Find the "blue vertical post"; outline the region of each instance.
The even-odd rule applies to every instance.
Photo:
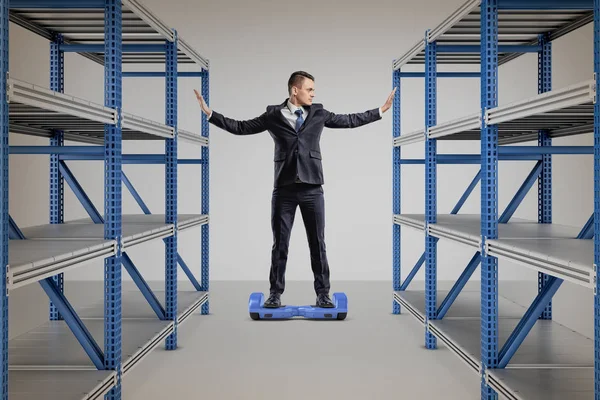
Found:
[[[201,227],[201,285],[204,291],[209,291],[209,234],[210,224],[207,223]],[[202,158],[205,162],[202,166],[201,189],[202,207],[201,213],[209,216],[209,187],[209,172],[210,174],[209,148],[207,145],[202,148]],[[210,80],[209,70],[205,70],[202,78],[201,91],[207,105],[210,105],[209,100],[210,88],[209,84]],[[201,112],[201,134],[205,137],[209,138],[209,123],[206,115]],[[201,315],[209,315],[209,301],[202,305]]]
[[[50,157],[50,224],[60,224],[64,222],[64,181],[59,169],[59,155],[53,153]],[[59,49],[63,41],[63,36],[58,33],[50,44],[50,89],[57,92],[64,93],[64,52]],[[50,140],[50,146],[64,146],[64,135],[62,131],[55,131],[53,136]],[[54,304],[50,300],[49,311],[49,320],[62,320],[62,317]],[[64,274],[62,273],[52,277],[59,291],[64,293]]]
[[[481,400],[490,400],[498,398],[496,392],[486,384],[485,375],[485,369],[494,368],[498,366],[498,263],[497,258],[488,255],[485,251],[486,240],[497,239],[498,235],[498,133],[497,126],[488,126],[483,117],[485,110],[497,106],[498,92],[498,0],[482,0],[481,5],[481,105],[482,119],[481,142],[481,233],[482,237],[481,266],[481,358],[482,362],[481,395]]]
[[[594,0],[594,74],[596,78],[595,84],[596,86],[594,109],[594,228],[595,232],[600,232],[600,125],[600,61],[600,0]],[[596,279],[594,298],[594,324],[595,330],[594,339],[594,353],[595,357],[594,370],[594,377],[595,399],[600,400],[600,280]],[[594,234],[594,269],[597,270],[597,266],[600,265],[600,234]]]
[[[0,76],[3,82],[0,86],[0,99],[1,103],[0,112],[1,132],[0,147],[1,159],[0,170],[1,174],[0,181],[0,192],[2,197],[0,201],[0,254],[1,258],[0,273],[0,303],[1,321],[0,330],[2,345],[0,353],[2,358],[0,366],[1,392],[1,400],[8,400],[8,326],[9,318],[8,314],[9,308],[6,277],[7,279],[6,268],[8,261],[9,227],[9,170],[9,111],[7,99],[7,88],[6,81],[9,68],[9,0],[0,0]]]
[[[401,291],[401,225],[393,223],[393,291]],[[401,147],[396,145],[393,149],[393,215],[401,214],[401,199],[400,195],[401,185],[401,167],[400,163],[401,153]],[[399,137],[401,133],[401,101],[400,96],[401,74],[401,69],[393,71],[393,87],[398,89],[393,101],[393,138]],[[393,314],[401,314],[400,304],[393,300]]]
[[[436,194],[437,182],[437,140],[427,138],[425,142],[425,199],[426,227],[437,222],[437,198]],[[437,76],[436,43],[427,41],[426,33],[425,62],[425,129],[436,125],[437,83]],[[437,239],[429,234],[426,228],[425,237],[425,244],[426,258],[425,270],[426,280],[425,285],[426,305],[426,320],[436,319],[437,309]],[[426,324],[425,337],[425,347],[432,350],[437,347],[436,339],[429,331]]]
[[[166,197],[165,201],[166,211],[166,224],[175,224],[175,231],[173,235],[165,239],[165,287],[166,319],[174,321],[175,327],[174,331],[166,340],[166,350],[173,350],[177,348],[177,241],[178,237],[177,220],[177,106],[177,32],[174,30],[174,41],[166,43],[166,63],[165,67],[166,73],[165,85],[166,103],[166,125],[175,127],[175,139],[167,139],[165,143],[165,150],[166,160],[165,165],[166,187]]]
[[[542,155],[542,170],[538,182],[538,223],[547,224],[552,223],[552,154]],[[544,93],[552,90],[551,55],[552,43],[549,38],[549,34],[542,34],[537,38],[542,48],[538,53],[538,93]],[[552,140],[547,130],[541,130],[538,134],[538,146],[552,146]],[[538,293],[541,293],[551,276],[538,272]],[[552,304],[551,300],[540,316],[540,319],[548,320],[552,320]]]
[[[104,207],[105,220],[104,227],[104,238],[117,241],[117,250],[116,255],[105,259],[104,284],[104,300],[105,304],[104,319],[104,339],[105,369],[117,371],[117,384],[106,396],[106,400],[121,400],[121,389],[122,331],[121,320],[122,316],[121,303],[122,266],[121,262],[122,248],[122,71],[122,7],[121,0],[106,0],[105,7],[105,83],[105,106],[116,109],[118,113],[118,120],[116,125],[105,125],[104,182],[105,186]]]

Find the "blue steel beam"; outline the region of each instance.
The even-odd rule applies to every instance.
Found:
[[[122,156],[122,164],[129,164],[152,165],[158,165],[165,164],[165,155],[156,154],[158,155],[150,154],[127,154]],[[70,161],[98,161],[103,160],[103,156],[99,155],[61,155],[59,160]],[[178,164],[187,165],[204,165],[207,161],[200,159],[178,159]]]
[[[42,155],[52,154],[62,155],[94,155],[103,156],[104,149],[103,146],[65,146],[55,145],[53,146],[10,146],[10,155],[18,155],[33,154]]]
[[[401,166],[400,162],[401,158],[401,146],[394,146],[392,149],[393,170],[392,183],[393,190],[392,197],[393,215],[401,214]],[[392,223],[393,244],[392,265],[392,271],[393,279],[392,283],[394,291],[404,290],[401,285],[401,225]],[[392,72],[392,87],[397,89],[396,95],[393,100],[392,111],[393,116],[392,127],[392,134],[393,138],[399,137],[401,133],[401,79],[402,71],[399,69]],[[394,300],[392,300],[392,312],[397,315],[401,313],[400,305]]]
[[[151,53],[164,52],[166,48],[165,45],[149,44],[141,44],[131,45],[124,44],[122,47],[123,52],[134,53],[144,53],[146,52]],[[64,44],[60,46],[60,50],[64,52],[105,52],[105,46],[101,44]]]
[[[202,285],[198,282],[196,278],[183,259],[178,253],[177,255],[177,259],[178,263],[186,275],[197,291],[201,291],[203,290]]]
[[[594,150],[593,146],[501,146],[498,151],[500,155],[513,155],[517,154],[524,155],[546,155],[559,154],[582,155],[593,155]]]
[[[437,72],[437,78],[480,78],[480,72]],[[400,72],[400,78],[424,78],[426,73],[420,72]]]
[[[22,240],[26,239],[23,233],[18,226],[11,216],[9,214],[9,238],[12,240]]]
[[[498,0],[498,9],[501,10],[593,10],[593,0]]]
[[[126,175],[124,171],[122,173],[122,179],[125,185],[128,189],[144,213],[144,214],[148,215],[152,213],[150,211],[149,209],[129,179]]]
[[[209,290],[209,252],[210,224],[206,224],[201,227],[201,278],[202,290],[208,292]],[[210,177],[209,146],[202,147],[201,156],[205,163],[203,166],[201,176],[201,192],[202,214],[209,215],[210,185]],[[209,100],[210,90],[210,75],[208,71],[205,71],[205,75],[202,79],[201,86],[202,95],[206,103],[210,106]],[[205,113],[201,113],[201,132],[204,137],[209,137],[209,122]],[[201,315],[209,315],[210,301],[208,301],[202,306]]]
[[[60,161],[59,165],[60,173],[81,203],[84,208],[94,223],[104,223],[104,219],[97,209],[96,209],[91,200],[87,195],[64,161]]]
[[[594,236],[594,214],[592,214],[580,232],[577,237],[577,239],[592,239]]]
[[[517,326],[508,338],[498,356],[498,368],[505,368],[534,325],[545,308],[561,285],[564,280],[551,276],[541,292],[537,296]]]
[[[437,49],[439,53],[479,53],[481,49],[480,46],[462,45],[439,45]],[[498,46],[499,52],[506,53],[537,53],[542,47],[538,45],[502,45]]]
[[[481,259],[481,256],[479,252],[476,252],[459,278],[455,283],[440,306],[437,312],[437,319],[443,319],[447,313],[451,306],[462,290],[480,263]]]
[[[425,226],[437,223],[437,139],[427,138],[425,144]],[[437,122],[437,74],[436,42],[426,42],[425,51],[425,129],[435,126]],[[425,308],[426,320],[435,320],[437,308],[437,239],[429,234],[426,228],[425,237],[425,293],[426,301]],[[427,349],[437,349],[437,338],[430,332],[426,323],[425,336],[425,345]]]
[[[153,77],[164,78],[166,73],[162,72],[124,72],[122,77],[131,78],[144,78]],[[178,72],[177,76],[180,78],[185,77],[203,77],[205,74],[202,72],[187,72],[181,71],[183,72]]]
[[[481,169],[480,169],[458,202],[451,212],[451,214],[457,214],[465,203],[468,198],[471,194],[474,189],[481,179]]]
[[[96,368],[100,370],[104,369],[104,355],[101,349],[74,310],[62,292],[58,288],[52,278],[47,278],[39,282],[41,286],[64,319],[66,323],[74,335],[94,364]]]
[[[165,345],[167,350],[173,350],[177,348],[177,262],[178,230],[175,229],[174,234],[165,239],[165,304],[166,319],[174,322],[174,332],[167,337]],[[165,118],[165,124],[174,127],[177,133],[178,114],[177,91],[177,44],[178,38],[177,33],[174,29],[174,42],[166,42],[165,63],[166,78],[165,83],[165,101],[166,105]],[[165,223],[172,224],[177,228],[177,169],[177,134],[174,138],[165,140],[165,192],[166,196],[165,203]]]
[[[116,384],[105,397],[105,400],[121,400],[122,364],[122,253],[123,246],[122,239],[122,106],[122,0],[105,0],[104,13],[105,13],[104,40],[106,51],[104,55],[104,80],[105,96],[104,105],[118,111],[118,117],[116,125],[105,125],[104,144],[105,149],[104,172],[104,213],[106,220],[104,224],[104,239],[117,241],[116,254],[105,259],[104,270],[104,337],[105,369],[116,371]]]
[[[402,291],[406,290],[412,281],[414,277],[418,272],[422,266],[425,261],[426,255],[425,251],[419,259],[407,277],[402,284],[399,290]]]
[[[70,8],[79,9],[104,9],[105,5],[105,0],[10,0],[10,8],[13,9],[66,9]]]
[[[123,265],[149,304],[160,320],[165,320],[165,311],[160,302],[156,297],[153,292],[148,285],[131,259],[126,252],[122,252],[122,261]]]
[[[462,164],[465,165],[477,165],[481,163],[481,159],[479,155],[437,155],[437,164],[456,165]],[[542,155],[503,155],[497,157],[501,161],[537,161],[542,159]],[[424,165],[425,161],[424,159],[402,159],[398,163],[409,165]]]
[[[481,226],[482,248],[485,249],[486,241],[498,238],[498,127],[487,125],[485,119],[485,110],[497,107],[498,101],[498,0],[482,0],[480,5],[481,23],[481,82],[480,86],[481,98],[481,111],[482,125],[480,146],[482,179],[481,184]],[[498,259],[482,251],[481,258],[481,313],[480,317],[481,325],[481,340],[480,344],[481,354],[481,367],[480,384],[482,400],[493,400],[497,399],[497,393],[486,383],[486,369],[496,368],[498,361]]]
[[[0,352],[0,396],[2,400],[8,400],[8,391],[9,369],[8,362],[9,340],[9,303],[7,283],[7,273],[9,238],[9,107],[7,99],[7,80],[9,69],[9,33],[10,29],[9,14],[9,0],[0,0],[0,78],[2,82],[0,86],[0,121],[1,125],[0,136],[0,153],[1,157],[0,170],[0,223],[0,301],[0,341],[1,345]]]
[[[538,178],[542,170],[542,163],[538,162],[528,176],[511,201],[507,206],[504,212],[499,219],[498,223],[507,223],[514,214],[519,206]]]

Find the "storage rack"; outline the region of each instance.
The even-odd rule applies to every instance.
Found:
[[[600,0],[469,0],[434,29],[427,30],[424,37],[404,55],[393,62],[393,86],[400,88],[401,78],[425,78],[425,118],[423,130],[400,135],[401,99],[398,91],[393,107],[393,313],[399,314],[402,306],[425,326],[425,348],[435,349],[439,339],[480,377],[482,399],[495,399],[499,394],[508,399],[600,398],[600,302],[596,269],[600,255],[598,235],[594,235],[600,221],[600,104],[597,100],[600,65]],[[594,212],[583,229],[552,223],[552,154],[594,154]],[[589,23],[594,25],[594,75],[579,84],[553,90],[551,83],[551,42]],[[595,340],[591,340],[553,321],[551,299],[565,279],[594,291]],[[498,67],[529,51],[538,54],[538,96],[498,107]],[[480,77],[481,108],[461,118],[437,123],[437,78],[469,78]],[[538,294],[527,309],[498,295],[498,260],[507,260],[538,272]],[[437,214],[437,164],[479,164],[481,168],[450,214]],[[464,271],[449,291],[437,290],[437,244],[440,239],[459,243],[474,253]],[[418,215],[401,213],[401,165],[420,164],[425,166],[425,213]],[[498,210],[498,163],[505,160],[536,161],[534,168],[502,214]],[[405,280],[401,279],[401,226],[409,227],[425,234],[425,251]],[[437,154],[437,140],[478,140],[481,146],[479,154]],[[538,221],[512,218],[515,210],[537,180],[538,184]],[[594,132],[594,146],[552,146],[552,138]],[[458,214],[467,198],[479,182],[481,186],[481,213],[473,215]],[[401,159],[401,145],[425,144],[425,159]],[[437,65],[480,65],[479,72],[437,72]],[[425,267],[425,290],[408,290],[409,284],[424,263]],[[477,291],[462,290],[478,266],[481,266],[481,288]],[[424,66],[424,72],[401,71],[407,65]],[[528,141],[535,141],[537,146],[518,145]]]
[[[2,384],[0,388],[2,399],[121,399],[121,379],[163,341],[167,350],[177,349],[177,330],[194,312],[209,313],[209,124],[202,114],[200,134],[178,129],[177,85],[180,77],[201,77],[203,96],[209,102],[209,61],[201,56],[172,29],[135,0],[0,0],[0,75],[5,81],[0,86],[2,135],[0,143],[2,162],[0,214],[2,271],[0,303],[2,312]],[[50,224],[21,229],[9,214],[8,158],[12,154],[50,154]],[[50,87],[46,88],[16,79],[8,70],[10,21],[50,40]],[[8,298],[11,290],[38,282],[50,299],[50,321],[35,329],[8,341]],[[165,123],[139,117],[122,110],[122,80],[126,77],[165,77]],[[64,94],[64,52],[76,52],[104,67],[104,105]],[[64,272],[104,258],[104,300],[75,308],[64,295]],[[153,215],[123,170],[125,164],[165,164],[165,212]],[[128,254],[130,247],[161,239],[165,242],[165,292],[153,292]],[[199,214],[177,214],[178,165],[193,165],[201,168],[201,210]],[[104,163],[104,209],[99,212],[69,168],[68,162],[98,160]],[[178,234],[195,227],[201,228],[201,276],[200,283],[178,253]],[[122,140],[165,141],[165,152],[160,154],[122,154]],[[65,219],[64,200],[66,182],[86,210],[90,218],[72,220]],[[49,146],[8,146],[9,132],[49,138]],[[122,185],[131,192],[144,214],[122,215]],[[201,159],[178,159],[178,147],[184,143],[201,146]],[[122,72],[125,64],[135,65],[164,64],[165,72]],[[139,290],[122,291],[121,265],[129,273]],[[193,284],[194,290],[180,290],[177,280],[178,264]],[[200,71],[180,72],[179,65],[190,65]],[[86,145],[65,145],[65,141],[80,142]]]

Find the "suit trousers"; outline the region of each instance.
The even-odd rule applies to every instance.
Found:
[[[310,253],[311,266],[314,276],[314,288],[317,295],[323,293],[328,295],[330,288],[329,277],[330,273],[327,259],[324,233],[325,227],[324,193],[321,185],[298,183],[274,188],[272,198],[272,221],[273,240],[270,276],[270,293],[283,294],[285,287],[285,276],[290,237],[298,205],[299,206],[305,227]]]

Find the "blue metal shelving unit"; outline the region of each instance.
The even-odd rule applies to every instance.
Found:
[[[496,399],[499,394],[509,399],[549,398],[550,393],[560,392],[565,399],[578,395],[600,399],[600,305],[595,268],[600,256],[597,236],[600,202],[600,141],[597,75],[600,70],[600,1],[596,0],[469,0],[436,27],[425,31],[425,37],[393,63],[393,85],[399,88],[393,110],[393,265],[394,315],[406,310],[425,327],[425,348],[434,350],[439,339],[480,377],[482,399]],[[552,218],[552,154],[590,155],[594,157],[594,213],[584,228],[554,224]],[[552,41],[590,23],[594,23],[594,75],[581,83],[562,88],[552,88]],[[552,298],[565,280],[594,290],[596,339],[591,340],[552,321]],[[538,95],[502,106],[498,106],[498,68],[524,53],[538,53]],[[450,121],[437,121],[437,78],[480,78],[480,109]],[[478,164],[481,169],[449,214],[438,213],[437,164]],[[521,307],[500,296],[498,281],[502,260],[538,271],[538,293],[528,308]],[[400,87],[402,78],[424,78],[425,102],[425,121],[423,129],[405,134],[400,133],[401,110]],[[437,289],[437,270],[445,266],[438,262],[437,242],[441,239],[458,243],[474,254],[450,291]],[[401,211],[401,165],[425,165],[425,195],[424,214],[406,214]],[[498,208],[498,165],[507,160],[534,163],[533,169],[504,211]],[[425,235],[424,253],[403,281],[401,271],[401,227],[411,228]],[[480,141],[480,154],[438,154],[438,140],[463,140]],[[515,211],[537,180],[538,214],[536,222],[513,218]],[[594,132],[595,146],[552,146],[553,138]],[[481,186],[480,214],[458,214],[477,183]],[[401,146],[425,143],[425,160],[401,159]],[[475,65],[481,68],[476,72],[438,72],[439,65]],[[476,291],[462,290],[478,266],[481,274],[481,288]],[[424,263],[425,267],[425,289],[409,289],[410,283]],[[422,71],[404,71],[409,66],[422,66]]]
[[[178,78],[200,78],[205,100],[209,99],[209,62],[149,10],[134,0],[0,0],[1,50],[3,83],[0,93],[2,97],[2,200],[0,210],[2,221],[2,292],[0,296],[2,312],[2,376],[1,399],[21,399],[30,398],[61,399],[68,394],[87,399],[121,399],[121,379],[150,352],[163,342],[168,350],[177,349],[177,330],[196,310],[208,315],[209,261],[209,124],[203,115],[198,134],[178,128]],[[9,215],[8,157],[12,154],[38,154],[50,156],[49,175],[50,205],[49,224],[22,228]],[[15,339],[35,349],[41,358],[33,360],[15,346],[9,354],[8,325],[8,295],[11,290],[38,282],[50,299],[49,319],[43,330],[26,333]],[[46,38],[50,45],[50,83],[48,89],[19,80],[8,70],[9,52],[9,26],[11,22]],[[166,91],[164,124],[127,113],[122,104],[123,79],[132,77],[164,77]],[[75,52],[104,66],[104,104],[98,104],[64,93],[64,52]],[[104,298],[82,310],[70,304],[64,293],[64,271],[104,259]],[[165,166],[165,213],[153,215],[123,170],[127,164],[161,164]],[[164,302],[159,299],[159,291],[152,291],[127,251],[137,245],[160,239],[165,243],[165,275]],[[178,167],[184,165],[201,168],[202,204],[200,214],[179,214],[177,206],[178,192]],[[104,165],[104,207],[102,212],[94,205],[67,164],[76,161],[102,161]],[[201,227],[200,281],[178,253],[178,235],[195,227]],[[161,140],[166,144],[164,154],[122,154],[124,140]],[[88,212],[89,218],[68,221],[63,196],[67,185]],[[9,128],[11,133],[47,137],[50,146],[8,146]],[[128,188],[144,214],[122,214],[123,187]],[[201,159],[178,159],[178,149],[184,142],[201,146]],[[165,72],[122,71],[125,65],[163,64]],[[192,283],[194,290],[179,289],[177,280],[178,264]],[[122,287],[122,266],[131,277],[140,291],[124,291]],[[46,381],[65,382],[61,392],[48,393]],[[179,65],[199,66],[199,71],[179,72]],[[14,381],[28,381],[26,394],[22,385],[10,385]],[[88,146],[67,145],[68,141],[84,143]],[[47,350],[55,346],[60,346],[60,353]]]

